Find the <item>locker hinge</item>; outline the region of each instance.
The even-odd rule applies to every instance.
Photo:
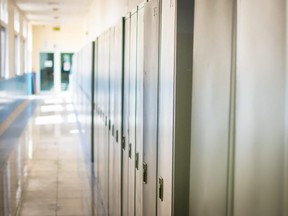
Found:
[[[163,203],[164,191],[164,185],[163,178],[161,177],[159,177],[159,198]]]
[[[143,181],[146,185],[147,183],[147,176],[148,172],[147,174],[148,170],[147,165],[146,163],[143,163]]]
[[[139,169],[139,153],[136,153],[135,158],[135,167],[138,171]]]
[[[130,142],[129,147],[129,157],[131,160],[132,154],[132,144]]]
[[[122,148],[124,151],[126,147],[125,144],[125,137],[123,135],[122,140]]]
[[[119,136],[118,130],[116,130],[116,141],[118,144],[118,134]]]

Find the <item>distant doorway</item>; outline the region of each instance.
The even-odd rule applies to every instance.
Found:
[[[43,91],[50,91],[54,89],[54,53],[40,53],[40,69],[41,67],[40,76],[40,90]]]
[[[61,91],[67,91],[69,86],[69,80],[72,64],[72,58],[73,54],[71,53],[61,53]]]

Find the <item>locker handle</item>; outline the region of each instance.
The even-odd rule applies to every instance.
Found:
[[[119,133],[118,135],[118,130],[116,130],[116,141],[118,144],[118,137]]]
[[[148,173],[148,168],[146,163],[143,163],[143,181],[146,185],[147,183],[147,173],[148,175],[147,171]]]
[[[164,185],[163,178],[161,177],[159,177],[159,197],[162,202],[163,202],[164,192]]]
[[[114,138],[114,125],[112,125],[112,135]]]
[[[132,144],[130,142],[129,147],[129,157],[131,160],[132,154]]]
[[[122,140],[122,148],[124,151],[126,146],[125,145],[125,137],[123,135]]]
[[[135,156],[135,167],[138,171],[139,169],[139,153],[137,152]]]
[[[110,132],[111,129],[111,120],[109,119],[108,124],[108,128]]]

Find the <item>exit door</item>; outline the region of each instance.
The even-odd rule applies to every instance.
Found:
[[[69,79],[71,71],[72,61],[72,53],[61,53],[61,91],[67,91],[69,86]]]
[[[41,91],[50,91],[54,89],[54,53],[40,53],[40,69],[41,67],[40,74],[40,87]]]
[[[41,67],[40,76],[40,87],[41,91],[50,91],[54,89],[54,53],[40,53],[40,69]]]

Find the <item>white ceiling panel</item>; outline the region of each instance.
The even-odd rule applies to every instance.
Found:
[[[33,24],[56,24],[76,22],[82,22],[84,17],[88,12],[93,0],[15,0],[15,2],[19,8]]]

